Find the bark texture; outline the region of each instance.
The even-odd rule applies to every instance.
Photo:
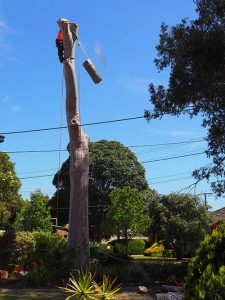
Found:
[[[89,139],[88,135],[84,133],[80,126],[80,120],[78,104],[78,94],[74,61],[75,59],[75,54],[74,49],[76,42],[76,36],[78,32],[78,26],[65,19],[59,19],[57,22],[62,32],[63,36],[64,54],[65,58],[64,67],[64,72],[66,87],[66,112],[70,142],[70,146],[69,150],[70,154],[70,197],[69,220],[69,234],[68,239],[69,247],[71,248],[75,247],[76,249],[75,268],[87,267],[89,263],[89,235],[88,212],[88,189],[89,167],[89,152],[88,147]],[[74,31],[76,35],[73,34]]]

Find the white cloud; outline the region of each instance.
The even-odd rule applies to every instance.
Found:
[[[106,65],[107,61],[102,49],[101,45],[98,43],[95,45],[94,52],[97,57],[98,57],[102,64]]]
[[[180,137],[181,136],[195,136],[196,134],[197,133],[193,131],[179,130],[173,130],[175,131],[171,131],[170,134],[172,136]]]
[[[11,106],[11,110],[14,112],[16,112],[22,109],[21,108],[20,106],[12,105]]]
[[[22,33],[11,28],[2,20],[0,20],[0,68],[2,65],[3,67],[5,62],[10,62],[21,63],[21,62],[17,57],[14,45],[10,42],[13,39],[10,39],[10,36],[20,34]]]
[[[14,35],[21,34],[22,32],[18,30],[16,30],[12,28],[2,20],[0,20],[0,31],[3,35],[3,33],[9,35]]]
[[[199,135],[199,133],[194,131],[182,130],[161,130],[153,129],[149,129],[150,132],[162,135],[174,137],[198,137]]]
[[[21,107],[17,105],[14,104],[11,97],[8,95],[6,95],[0,99],[0,103],[3,105],[4,105],[8,108],[12,110],[10,111],[17,112],[21,110]]]
[[[191,148],[198,148],[200,146],[206,146],[207,144],[207,142],[205,141],[201,141],[191,144]]]
[[[8,29],[8,27],[4,21],[0,20],[0,31],[4,31]]]
[[[118,82],[122,87],[128,91],[133,93],[144,94],[148,93],[148,89],[150,81],[151,80],[147,78],[135,77],[123,77],[125,78],[121,78]]]
[[[10,96],[7,95],[5,96],[2,98],[1,97],[0,103],[4,104],[10,102]]]

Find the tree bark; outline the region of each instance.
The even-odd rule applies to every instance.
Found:
[[[88,147],[89,139],[88,135],[84,133],[80,126],[80,120],[78,104],[78,97],[76,77],[74,62],[75,58],[74,48],[76,43],[76,36],[78,32],[78,25],[70,22],[66,19],[59,19],[57,22],[62,32],[63,38],[64,54],[65,58],[64,65],[64,72],[66,87],[66,112],[68,128],[70,140],[70,145],[69,149],[70,155],[70,197],[69,220],[69,228],[68,243],[70,248],[76,248],[76,255],[74,265],[78,268],[88,267],[89,263],[89,235],[88,212],[88,190],[89,168],[89,152]],[[76,32],[75,36],[72,32]]]

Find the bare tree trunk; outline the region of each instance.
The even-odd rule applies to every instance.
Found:
[[[78,25],[71,23],[65,19],[59,19],[57,22],[59,25],[63,35],[64,57],[65,55],[64,68],[64,73],[66,85],[66,111],[69,135],[70,139],[70,197],[69,220],[69,233],[68,240],[70,249],[76,247],[75,267],[87,267],[89,264],[89,235],[88,212],[88,189],[89,167],[89,152],[88,147],[89,137],[82,130],[80,126],[80,121],[78,103],[78,99],[77,86],[74,61],[75,58],[74,47],[76,43],[76,36],[78,32]],[[76,32],[75,36],[72,32]]]

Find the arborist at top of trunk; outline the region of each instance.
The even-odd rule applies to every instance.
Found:
[[[65,61],[64,52],[63,37],[61,30],[59,30],[56,40],[56,46],[58,49],[58,56],[61,63],[63,63]]]
[[[56,40],[56,46],[58,49],[58,54],[60,62],[63,63],[65,61],[64,50],[63,39],[63,35],[61,31],[62,30],[59,30]],[[76,35],[75,31],[71,30],[72,33],[74,37],[74,41],[75,40],[77,39],[77,35]]]

